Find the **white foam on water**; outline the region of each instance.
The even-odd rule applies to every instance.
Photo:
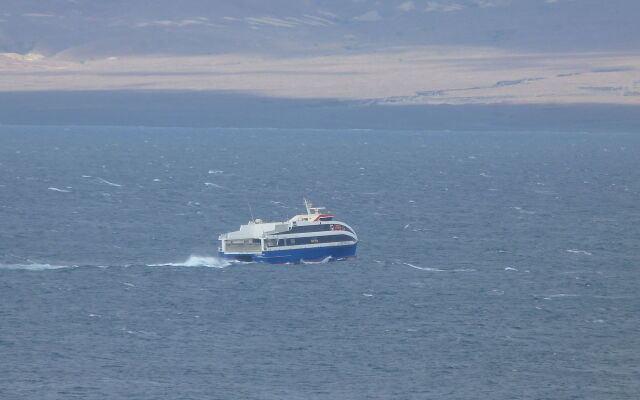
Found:
[[[569,249],[565,251],[576,254],[591,255],[593,254],[587,251],[576,249]]]
[[[280,201],[276,201],[270,200],[269,202],[282,208],[289,208],[289,207],[285,205],[281,202]]]
[[[207,186],[211,186],[217,188],[224,189],[226,189],[222,186],[214,183],[208,182],[203,183]]]
[[[439,272],[445,272],[446,270],[436,268],[426,267],[422,267],[418,266],[408,263],[401,263],[412,268],[413,268],[426,271]]]
[[[559,293],[561,294],[557,294],[549,295],[543,298],[545,300],[551,300],[555,298],[562,298],[579,297],[579,295],[575,294],[569,294]]]
[[[208,174],[221,174],[225,172],[221,170],[220,170],[210,170],[209,169]]]
[[[536,214],[536,212],[534,211],[526,210],[521,207],[517,207],[513,206],[515,207],[510,207],[513,209],[521,213],[521,214],[525,214],[530,215]]]
[[[507,271],[518,271],[518,269],[511,267],[505,267],[504,270]]]
[[[300,261],[304,264],[324,264],[329,262],[332,258],[333,257],[329,256],[321,260],[315,261],[308,261],[302,260]]]
[[[70,193],[70,190],[61,189],[54,187],[49,187],[48,190],[59,192],[68,193]]]
[[[220,268],[224,268],[229,266],[233,264],[232,262],[215,257],[209,256],[201,256],[191,255],[188,259],[182,262],[172,263],[168,263],[148,264],[148,266],[159,267],[163,266],[184,267],[199,267]]]
[[[443,269],[428,267],[423,267],[419,266],[409,263],[402,263],[402,264],[410,267],[416,269],[433,272],[472,272],[477,271],[474,269],[463,268],[451,269]]]
[[[96,177],[97,180],[108,185],[117,187],[121,187],[123,185],[115,183],[114,183],[99,177]]]
[[[0,269],[24,270],[37,271],[49,270],[77,268],[77,265],[55,265],[39,263],[32,263],[28,264],[0,264]]]

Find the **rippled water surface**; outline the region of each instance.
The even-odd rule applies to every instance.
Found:
[[[45,127],[4,127],[0,129],[0,399],[426,399],[636,399],[640,389],[640,250],[640,136],[632,134],[525,133],[462,133]],[[252,213],[265,220],[283,220],[302,210],[302,196],[327,207],[359,233],[358,259],[345,262],[295,265],[233,264],[216,259],[216,236],[249,221]]]

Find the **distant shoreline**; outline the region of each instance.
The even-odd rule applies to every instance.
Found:
[[[80,91],[0,92],[0,125],[26,125],[178,127],[237,129],[383,130],[422,131],[462,131],[583,132],[619,132],[640,133],[640,106],[601,104],[506,104],[438,105],[382,105],[361,101],[350,101],[326,99],[294,99],[263,97],[227,92],[202,91]]]

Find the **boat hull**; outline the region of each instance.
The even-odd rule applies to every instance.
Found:
[[[318,262],[343,260],[356,257],[356,244],[346,245],[322,247],[315,247],[307,248],[263,251],[259,253],[227,253],[219,252],[218,257],[223,258],[246,262],[263,262],[275,264],[290,263]]]

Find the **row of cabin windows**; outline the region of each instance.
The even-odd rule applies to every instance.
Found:
[[[350,236],[342,234],[344,235],[336,235],[313,237],[290,238],[286,239],[270,239],[266,240],[267,246],[270,247],[285,246],[302,245],[324,243],[340,242],[351,241],[355,240]]]
[[[234,240],[228,240],[225,242],[229,245],[251,245],[260,244],[260,239],[236,239]]]

